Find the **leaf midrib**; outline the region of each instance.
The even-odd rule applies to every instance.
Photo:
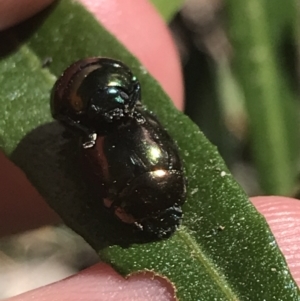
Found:
[[[217,285],[224,294],[228,299],[229,300],[239,300],[238,296],[230,289],[230,286],[225,279],[226,277],[222,275],[220,271],[214,268],[213,269],[213,265],[199,246],[191,236],[188,232],[186,227],[182,227],[176,231],[178,236],[191,251],[192,256],[197,260],[198,260],[201,265],[204,266],[211,278]]]

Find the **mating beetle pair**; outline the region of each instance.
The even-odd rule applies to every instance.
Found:
[[[99,200],[105,208],[121,221],[152,237],[163,238],[170,236],[179,225],[182,215],[181,205],[184,203],[186,195],[186,184],[181,161],[175,143],[164,129],[155,116],[145,109],[141,103],[141,88],[137,79],[126,65],[113,59],[96,57],[77,61],[65,70],[54,86],[51,102],[51,109],[53,117],[72,130],[77,132],[81,140],[84,163],[95,185]]]

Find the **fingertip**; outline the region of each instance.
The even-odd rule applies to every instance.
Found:
[[[0,8],[1,6],[0,15],[0,31],[19,23],[24,20],[32,16],[46,7],[55,0],[41,0],[37,1],[31,0],[21,0],[23,1],[15,0],[9,0],[11,1],[4,0],[0,0]]]
[[[250,198],[256,208],[266,219],[275,237],[277,242],[287,261],[288,265],[295,280],[300,285],[300,262],[299,258],[300,248],[300,201],[292,198],[276,196],[269,196],[267,197],[260,197]]]
[[[130,300],[141,301],[175,301],[175,292],[171,285],[168,281],[149,272],[131,276],[126,280],[118,274],[109,266],[103,263],[98,264],[64,280],[55,283],[23,294],[10,299],[11,301],[38,300],[48,301],[57,300],[58,296],[60,301],[78,301],[82,300],[97,301],[103,300],[108,301]]]

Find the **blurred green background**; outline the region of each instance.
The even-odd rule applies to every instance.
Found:
[[[171,1],[164,1],[165,8],[161,8],[162,2],[157,0],[153,2],[167,19],[180,53],[184,73],[186,106],[184,111],[204,132],[211,142],[215,144],[234,176],[250,196],[267,194],[293,196],[298,196],[299,168],[299,29],[299,20],[298,16],[299,4],[296,0],[278,1],[254,0],[249,1],[227,0],[192,0],[182,1],[180,11],[176,12],[167,9],[167,2],[171,5]]]

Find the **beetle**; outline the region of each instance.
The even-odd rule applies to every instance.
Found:
[[[94,57],[80,60],[68,67],[59,78],[53,87],[50,105],[52,116],[78,135],[85,169],[88,173],[88,177],[96,189],[98,201],[118,220],[149,236],[160,239],[168,237],[178,228],[182,215],[182,206],[186,198],[186,181],[178,149],[175,143],[153,113],[149,112],[141,103],[141,85],[130,69],[120,61],[109,58]]]

